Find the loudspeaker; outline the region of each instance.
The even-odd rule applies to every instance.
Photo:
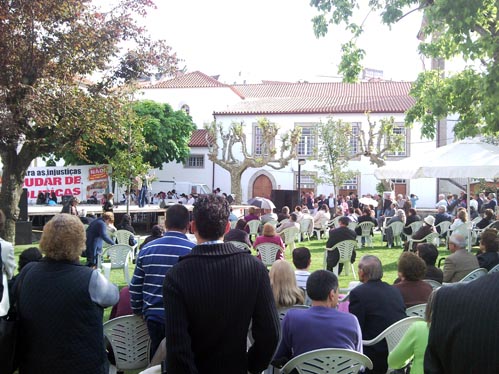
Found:
[[[23,189],[19,202],[18,206],[20,210],[19,219],[21,221],[28,221],[28,190],[27,188],[23,188]]]
[[[272,190],[271,199],[274,203],[276,207],[276,212],[280,212],[283,206],[288,206],[293,213],[295,205],[298,205],[298,192],[294,190]]]
[[[74,196],[70,195],[63,195],[61,199],[61,201],[62,205],[66,205],[69,200]]]
[[[16,221],[16,222],[15,245],[19,245],[32,244],[32,222],[28,221]]]

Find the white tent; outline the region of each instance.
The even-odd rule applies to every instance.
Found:
[[[484,143],[477,139],[467,139],[447,145],[421,155],[416,155],[400,161],[382,167],[375,170],[374,175],[379,179],[383,179],[402,178],[406,179],[429,178],[468,178],[467,189],[467,197],[468,217],[470,213],[470,207],[469,203],[470,195],[470,178],[499,178],[499,147],[488,143]]]

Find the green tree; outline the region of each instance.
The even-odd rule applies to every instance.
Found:
[[[493,134],[499,132],[499,70],[499,18],[497,17],[499,5],[497,1],[457,0],[424,1],[418,0],[404,0],[392,1],[370,0],[368,4],[371,14],[379,14],[382,22],[389,26],[400,21],[409,13],[419,12],[423,19],[419,37],[424,40],[418,48],[423,56],[434,59],[463,58],[468,64],[466,68],[460,72],[446,77],[439,71],[428,71],[420,74],[410,94],[416,98],[416,104],[407,112],[406,123],[411,126],[414,122],[421,122],[423,136],[433,138],[437,130],[438,121],[450,114],[459,114],[454,130],[457,137],[472,136],[478,134]],[[330,25],[344,25],[353,32],[352,40],[344,45],[342,61],[342,72],[347,81],[356,81],[364,51],[355,46],[355,40],[363,34],[363,26],[352,21],[359,11],[361,0],[346,1],[342,0],[312,0],[311,5],[320,12],[313,20],[316,36],[326,35]]]
[[[275,143],[279,130],[279,125],[270,122],[265,118],[258,119],[258,127],[261,132],[261,140],[258,154],[249,151],[245,131],[245,127],[243,123],[233,122],[228,128],[224,128],[222,124],[213,122],[205,126],[208,132],[207,138],[209,150],[208,156],[210,160],[229,172],[231,177],[231,192],[235,194],[235,201],[240,203],[242,194],[241,179],[244,172],[249,168],[259,168],[264,166],[268,166],[276,170],[284,168],[291,160],[296,158],[297,150],[297,145],[300,139],[301,133],[301,129],[298,127],[283,134],[280,139],[280,145],[276,148]],[[242,157],[238,157],[239,152]]]
[[[120,0],[110,10],[104,11],[94,6],[87,0],[0,1],[0,155],[3,166],[0,207],[8,217],[4,237],[12,241],[15,233],[15,222],[18,218],[18,204],[26,171],[33,159],[52,154],[56,157],[63,155],[70,149],[83,157],[89,145],[115,135],[116,129],[122,122],[123,108],[129,102],[130,94],[129,84],[144,74],[161,73],[170,73],[176,68],[177,58],[163,41],[152,41],[144,32],[144,28],[138,24],[136,15],[144,15],[153,4],[150,0]],[[89,83],[84,77],[92,75],[99,77],[96,83]]]
[[[355,176],[356,172],[348,169],[348,162],[351,152],[350,137],[344,135],[352,132],[350,123],[344,122],[341,120],[334,120],[330,117],[326,123],[320,122],[317,126],[317,134],[320,140],[317,155],[317,159],[320,163],[318,167],[319,173],[317,180],[318,183],[333,185],[335,194],[337,195],[341,186],[348,180]]]
[[[129,116],[128,120],[136,122],[139,126],[140,136],[142,140],[138,142],[139,146],[137,151],[141,153],[141,158],[153,168],[162,168],[163,164],[172,161],[183,162],[191,150],[188,146],[192,132],[196,128],[191,117],[181,110],[174,111],[169,104],[158,103],[150,100],[144,100],[132,103],[131,108],[134,114]],[[89,145],[84,158],[71,152],[64,157],[65,161],[71,164],[85,164],[89,162],[100,164],[110,164],[116,157],[117,153],[126,152],[129,147],[127,136],[121,136],[117,133],[113,138],[108,138],[102,143],[96,143]],[[129,125],[125,125],[124,134],[128,134]],[[135,142],[136,136],[130,139]]]

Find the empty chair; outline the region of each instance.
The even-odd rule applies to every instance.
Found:
[[[281,373],[288,374],[292,372],[303,374],[307,373],[312,374],[328,373],[333,374],[357,374],[362,367],[372,369],[373,365],[371,361],[367,356],[355,351],[346,349],[327,348],[325,349],[320,349],[308,352],[300,355],[287,362],[285,366],[281,369]]]
[[[249,235],[251,240],[254,235],[255,239],[257,235],[258,237],[259,228],[260,230],[261,223],[260,221],[255,219],[248,222],[247,225],[249,228]]]
[[[423,318],[425,317],[426,306],[427,304],[425,303],[423,304],[421,304],[415,305],[406,309],[406,315],[409,317],[415,316]]]
[[[356,274],[355,269],[351,261],[351,257],[354,249],[357,248],[358,243],[354,240],[344,240],[339,242],[331,248],[326,248],[324,253],[324,257],[323,268],[326,269],[327,261],[327,255],[328,251],[331,251],[338,248],[339,254],[339,261],[333,269],[334,274],[338,276],[338,272],[339,264],[342,263],[345,270],[345,274],[348,275],[348,267],[350,264],[354,278],[356,280]]]
[[[375,225],[373,222],[366,221],[358,224],[358,226],[361,230],[361,235],[357,235],[357,239],[359,247],[361,246],[361,242],[362,238],[365,238],[366,245],[370,245],[371,249],[373,246],[372,236],[371,233]]]
[[[103,258],[109,257],[110,262],[103,262],[101,265],[104,275],[108,279],[110,279],[110,273],[112,269],[123,269],[124,274],[124,278],[127,284],[131,283],[130,282],[129,269],[128,263],[129,264],[132,249],[129,245],[121,244],[116,244],[105,249],[102,255]]]
[[[310,232],[313,227],[313,220],[308,218],[304,219],[299,222],[300,226],[300,232],[299,241],[304,240],[306,236],[307,240],[310,240]]]
[[[385,339],[388,347],[388,351],[391,352],[395,347],[408,329],[414,322],[419,321],[424,321],[424,318],[414,316],[405,318],[396,322],[387,328],[376,337],[370,340],[363,340],[363,346],[371,346]]]
[[[147,367],[149,363],[150,339],[146,323],[141,317],[133,315],[120,317],[107,321],[103,326],[104,335],[111,346],[116,362],[114,368],[111,364],[111,372],[142,369]]]
[[[280,233],[280,234],[285,244],[288,249],[288,253],[292,253],[292,249],[293,251],[295,247],[295,242],[297,238],[300,234],[300,230],[296,227],[290,227],[285,229]]]
[[[282,250],[281,246],[277,244],[271,243],[260,243],[262,244],[258,244],[255,248],[259,253],[262,261],[264,265],[269,266],[270,266],[275,262],[278,252]]]

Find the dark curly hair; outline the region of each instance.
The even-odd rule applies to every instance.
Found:
[[[208,240],[216,240],[220,238],[224,235],[230,213],[230,206],[227,200],[220,196],[211,194],[199,197],[195,203],[193,209],[193,217],[199,236]]]
[[[404,278],[408,281],[415,281],[424,279],[426,272],[426,265],[424,261],[419,257],[415,254],[411,252],[403,252],[399,258],[398,265],[398,270]]]
[[[485,251],[488,252],[498,252],[498,247],[499,239],[497,235],[497,230],[493,228],[488,228],[481,233],[481,236],[480,240],[481,244],[485,247]]]

